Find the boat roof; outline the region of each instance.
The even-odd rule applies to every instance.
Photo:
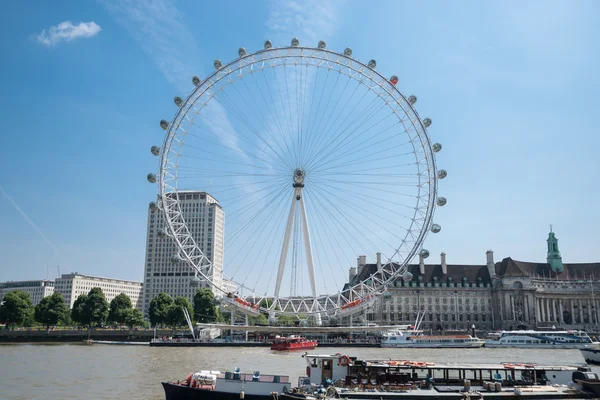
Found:
[[[526,330],[517,330],[513,331],[503,331],[500,333],[505,334],[517,333],[526,334],[571,334],[576,333],[585,334],[585,332],[583,331],[571,330],[564,331],[566,330],[557,331],[553,330],[546,331]]]
[[[425,369],[474,370],[532,370],[555,371],[575,371],[585,364],[577,365],[544,365],[533,363],[513,362],[491,363],[433,363],[429,362],[421,368],[414,365],[416,363],[426,363],[421,361],[405,360],[356,360],[357,357],[349,357],[355,360],[354,365],[385,368],[390,367]],[[342,354],[327,355],[321,354],[310,354],[306,353],[302,357],[319,359],[324,358],[329,359],[342,357]]]

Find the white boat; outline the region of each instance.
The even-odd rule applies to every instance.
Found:
[[[469,335],[453,335],[437,336],[423,335],[422,331],[408,330],[399,330],[382,335],[381,347],[390,348],[476,348],[481,347],[485,344],[485,340]]]
[[[149,346],[149,342],[142,342],[122,341],[112,341],[94,340],[90,340],[89,343],[94,344],[116,345],[134,345]]]
[[[418,329],[426,313],[424,312],[418,314],[417,319],[414,326],[401,326],[397,329],[386,333],[382,336],[381,347],[390,348],[476,348],[481,347],[485,344],[485,340],[465,334],[457,335],[443,335],[445,336],[424,335],[422,331]]]
[[[599,343],[593,341],[585,332],[576,330],[560,331],[543,331],[522,330],[518,331],[503,331],[497,340],[485,340],[485,347],[505,347],[528,348],[544,348],[563,349],[582,348],[592,345],[598,345]]]
[[[441,390],[448,387],[464,389],[475,388],[482,390],[491,384],[511,387],[549,387],[569,384],[573,380],[576,373],[590,372],[590,367],[583,365],[542,365],[534,363],[441,363],[400,360],[363,360],[339,354],[332,355],[308,354],[303,355],[307,362],[306,375],[298,379],[298,387],[314,388],[325,382],[331,382],[338,394],[332,393],[330,397],[338,397],[352,399],[386,399],[399,397],[437,399]],[[429,391],[431,384],[437,387],[436,391]]]
[[[600,346],[588,346],[590,347],[585,347],[580,349],[580,351],[585,360],[589,363],[600,364]]]

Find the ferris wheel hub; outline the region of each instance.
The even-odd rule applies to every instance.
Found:
[[[294,170],[293,179],[294,182],[293,187],[300,187],[300,188],[304,187],[305,170],[298,168]]]

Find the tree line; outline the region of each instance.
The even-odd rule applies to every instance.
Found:
[[[37,322],[48,329],[52,326],[77,324],[86,327],[98,327],[107,324],[115,326],[142,327],[146,325],[142,312],[133,307],[130,297],[123,293],[116,296],[109,304],[101,288],[92,288],[89,293],[80,295],[75,301],[72,310],[68,309],[64,298],[59,292],[55,292],[50,296],[43,298],[39,304],[34,307],[29,294],[21,290],[14,290],[5,295],[0,306],[0,323],[6,324],[8,328],[31,326]]]
[[[0,323],[5,323],[8,327],[31,326],[36,322],[43,325],[48,329],[52,326],[76,324],[87,328],[109,326],[145,327],[147,324],[141,311],[133,307],[131,300],[126,294],[122,293],[117,296],[109,303],[101,289],[97,287],[92,289],[89,293],[79,295],[75,301],[71,310],[69,310],[62,295],[57,292],[44,298],[37,306],[33,307],[31,299],[28,293],[21,290],[16,290],[6,294],[0,307]],[[175,327],[187,325],[183,309],[187,310],[193,322],[205,323],[229,321],[230,313],[220,311],[212,290],[208,288],[199,288],[193,298],[193,304],[185,297],[181,296],[174,298],[163,292],[156,296],[150,303],[148,313],[150,325],[154,327]],[[268,323],[267,317],[263,313],[257,317],[249,318],[249,323],[263,325]],[[280,319],[290,317],[283,315]],[[270,304],[266,303],[261,305],[267,306]]]

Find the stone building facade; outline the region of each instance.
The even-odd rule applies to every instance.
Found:
[[[410,281],[397,280],[390,285],[384,295],[380,296],[375,304],[360,315],[352,316],[353,320],[364,319],[377,324],[414,324],[418,312],[426,312],[421,327],[427,330],[467,330],[474,325],[478,329],[488,330],[507,329],[558,328],[595,330],[598,326],[598,309],[600,305],[600,263],[572,264],[563,264],[554,232],[550,232],[548,239],[547,263],[521,262],[509,257],[495,263],[493,251],[486,251],[486,264],[476,265],[446,264],[446,255],[442,252],[439,264],[425,264],[425,259],[408,267],[413,277]],[[377,264],[367,264],[365,256],[360,256],[356,267],[350,268],[349,285],[364,280],[377,271]]]

